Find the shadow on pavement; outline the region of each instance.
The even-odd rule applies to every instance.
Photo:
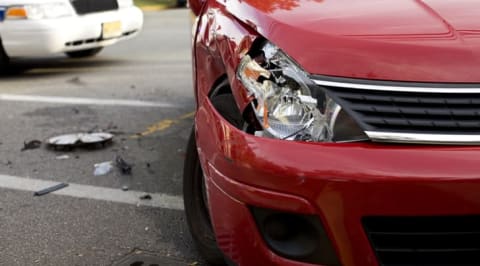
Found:
[[[4,73],[0,73],[0,79],[12,79],[34,77],[43,77],[79,71],[101,67],[105,67],[115,65],[129,64],[131,62],[110,58],[99,58],[101,57],[92,58],[76,59],[61,57],[50,57],[46,58],[12,59],[8,65]]]

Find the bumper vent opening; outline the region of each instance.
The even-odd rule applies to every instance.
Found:
[[[281,212],[273,210],[252,207],[251,210],[263,239],[272,251],[281,256],[292,260],[328,266],[335,266],[340,265],[330,241],[319,219],[315,216]]]
[[[480,216],[451,216],[447,217],[368,217],[363,219],[363,224],[366,232],[377,255],[380,265],[390,266],[397,265],[441,265],[445,266],[464,265],[480,265]]]

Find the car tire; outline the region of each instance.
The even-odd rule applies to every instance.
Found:
[[[193,129],[188,142],[186,159],[184,165],[183,190],[184,205],[187,223],[194,242],[201,256],[211,265],[225,265],[223,254],[218,247],[216,241],[211,223],[205,196],[205,187],[203,173],[198,156],[195,138],[195,133]]]
[[[187,5],[187,0],[177,0],[176,3],[176,7],[186,7]]]
[[[205,189],[204,176],[200,163],[197,150],[194,129],[193,129],[188,143],[187,152],[184,168],[183,191],[186,217],[189,228],[198,249],[203,258],[211,265],[234,265],[231,261],[223,255],[216,243],[215,236],[211,223]],[[214,96],[211,100],[212,104],[221,115],[234,126],[239,127],[245,124],[232,94],[227,93]],[[220,84],[217,88],[224,88],[229,84],[225,82]]]
[[[8,70],[9,58],[4,49],[0,38],[0,74],[5,74],[7,71]]]
[[[102,51],[103,47],[97,47],[99,48],[94,48],[82,50],[76,51],[66,52],[65,54],[70,57],[73,58],[79,58],[92,57],[96,55],[101,51]]]

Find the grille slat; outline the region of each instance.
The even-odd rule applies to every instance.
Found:
[[[454,89],[449,93],[433,93],[405,91],[388,91],[331,87],[323,87],[327,93],[349,113],[364,131],[433,134],[476,134],[480,135],[480,93],[455,93]]]
[[[480,216],[463,216],[453,217],[367,217],[363,219],[363,225],[381,265],[442,265],[446,266],[451,265],[480,265]]]
[[[82,15],[86,14],[106,11],[113,10],[117,10],[119,7],[117,1],[118,0],[70,0],[77,14]]]
[[[440,107],[436,108],[432,108],[426,109],[422,107],[412,106],[414,107],[406,106],[400,107],[396,106],[375,104],[377,105],[370,105],[354,103],[351,106],[352,110],[361,113],[372,113],[370,114],[381,113],[387,115],[406,115],[425,116],[429,116],[450,117],[454,116],[463,117],[471,117],[480,118],[480,105],[475,108],[471,108],[474,106],[456,107],[453,109],[447,109]]]

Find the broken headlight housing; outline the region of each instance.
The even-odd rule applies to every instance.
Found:
[[[256,118],[261,126],[261,130],[255,131],[256,135],[288,140],[327,142],[347,142],[369,140],[365,134],[351,117],[343,111],[341,106],[328,96],[322,88],[314,84],[303,70],[281,50],[270,42],[265,42],[258,51],[254,49],[243,57],[237,71],[237,77],[245,87],[255,98],[252,105]]]

